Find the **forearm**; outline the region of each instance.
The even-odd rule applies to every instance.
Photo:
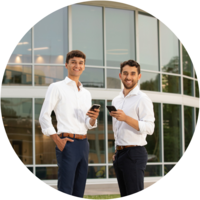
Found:
[[[124,122],[128,124],[128,125],[132,127],[138,131],[139,131],[139,125],[138,120],[136,120],[132,118],[131,117],[126,115],[125,120]]]
[[[94,126],[96,121],[96,119],[94,119],[90,118],[89,122],[91,126]]]
[[[60,136],[59,138],[58,134],[54,133],[56,134],[50,135],[50,136],[55,143],[57,145],[60,141]]]

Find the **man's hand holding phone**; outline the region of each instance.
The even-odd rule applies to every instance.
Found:
[[[98,104],[94,104],[86,114],[87,115],[90,117],[90,123],[92,127],[95,123],[95,122],[99,115],[100,110],[100,106],[102,106]]]
[[[126,121],[127,116],[124,112],[123,110],[118,109],[118,110],[113,106],[107,106],[108,110],[109,110],[109,114],[113,117],[120,121]]]

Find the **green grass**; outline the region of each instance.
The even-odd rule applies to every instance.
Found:
[[[84,198],[89,199],[109,199],[120,198],[120,194],[114,194],[112,195],[85,195]]]

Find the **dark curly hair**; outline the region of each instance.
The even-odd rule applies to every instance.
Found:
[[[82,51],[78,50],[73,50],[69,52],[68,51],[66,58],[66,63],[68,63],[68,61],[72,58],[76,57],[80,57],[84,59],[84,62],[85,64],[86,56]]]
[[[140,67],[139,63],[135,62],[137,61],[131,60],[127,60],[129,61],[124,61],[124,62],[120,64],[120,73],[122,73],[122,70],[124,66],[128,65],[134,67],[136,67],[139,75],[140,73]]]

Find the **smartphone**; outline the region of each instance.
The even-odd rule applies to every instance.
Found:
[[[117,111],[117,109],[113,106],[107,106],[107,108],[109,111],[109,112],[113,111]]]
[[[98,109],[102,106],[99,104],[93,104],[91,108],[90,107],[90,111],[94,111],[94,109]]]

